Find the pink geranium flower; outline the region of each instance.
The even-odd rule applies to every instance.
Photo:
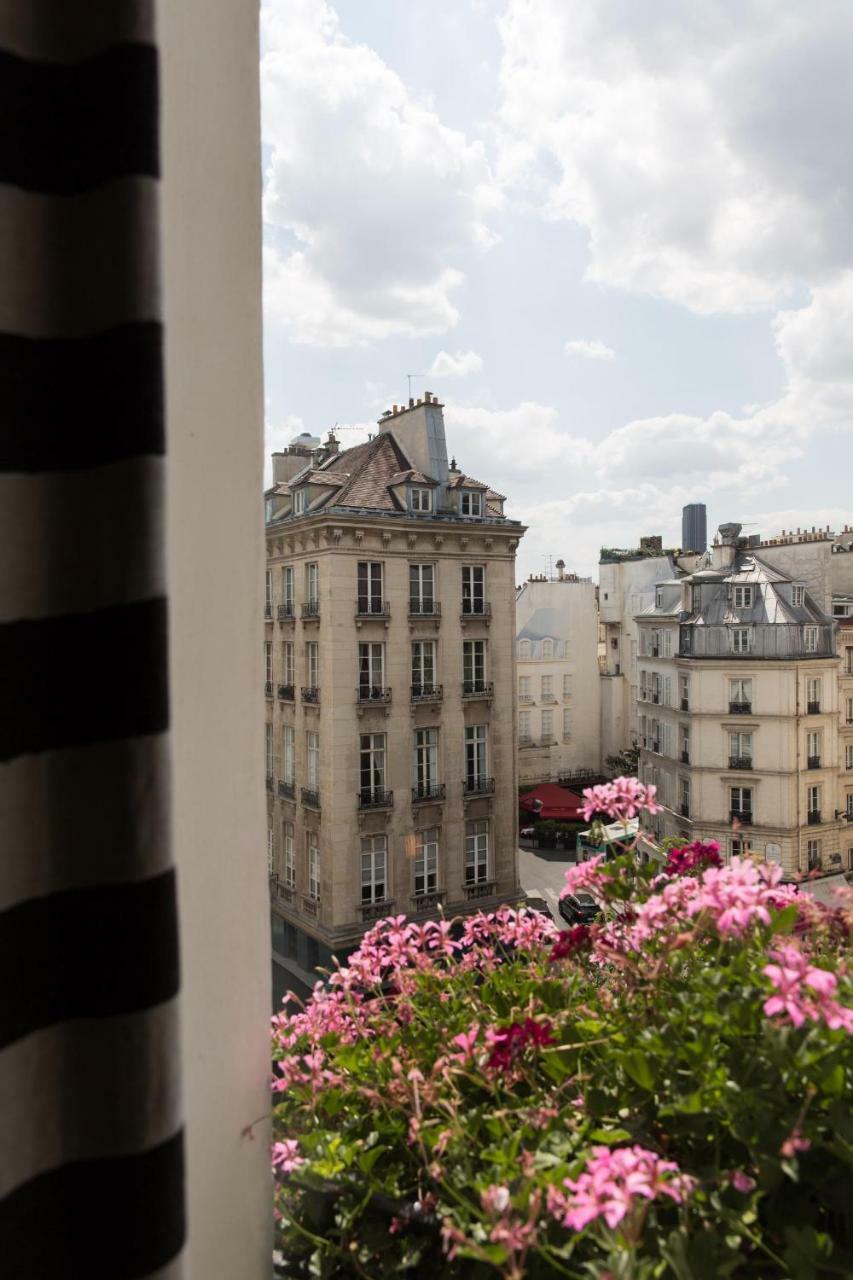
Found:
[[[272,1147],[272,1163],[273,1169],[278,1169],[285,1173],[293,1172],[306,1162],[299,1154],[298,1142],[293,1139],[287,1139],[283,1141],[275,1142]]]
[[[584,1172],[576,1179],[566,1178],[563,1185],[569,1192],[568,1197],[559,1188],[549,1187],[548,1209],[566,1227],[580,1230],[601,1217],[612,1230],[630,1213],[638,1202],[665,1196],[680,1204],[690,1195],[696,1184],[695,1179],[681,1173],[677,1164],[663,1159],[655,1153],[636,1145],[631,1147],[612,1149],[605,1146],[595,1146]]]
[[[615,821],[628,821],[638,816],[641,809],[651,814],[661,811],[662,806],[656,801],[656,786],[641,783],[637,778],[619,777],[609,783],[585,789],[583,795],[585,802],[581,812],[584,821],[590,821],[597,814],[604,814]]]

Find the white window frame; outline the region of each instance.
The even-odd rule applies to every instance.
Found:
[[[553,710],[549,709],[543,709],[541,713],[541,739],[543,743],[551,743],[554,737],[553,722]]]
[[[462,565],[462,612],[467,615],[482,616],[485,612],[485,568],[481,565]]]
[[[320,853],[317,832],[309,829],[306,833],[307,859],[307,874],[308,898],[316,902],[320,901]]]
[[[489,824],[487,820],[479,819],[466,821],[464,879],[466,888],[488,882],[490,857]]]
[[[847,696],[845,704],[845,721],[848,725],[853,724],[853,697]]]
[[[293,641],[282,641],[282,682],[284,685],[293,686],[295,682],[295,650]]]
[[[754,601],[754,589],[752,585],[746,585],[740,584],[733,587],[733,602],[736,609],[752,608]]]
[[[750,786],[734,786],[729,788],[730,812],[735,813],[749,813],[751,816],[754,812],[753,803],[753,788]],[[745,803],[745,797],[749,796],[749,804]],[[737,803],[735,798],[737,795]]]
[[[412,641],[411,656],[412,663],[411,667],[412,685],[422,691],[435,687],[436,665],[436,642],[431,640]]]
[[[466,686],[472,686],[476,689],[482,687],[486,682],[487,659],[487,651],[486,640],[463,640],[463,680]]]
[[[820,758],[822,754],[822,733],[818,730],[809,730],[806,735],[806,754],[807,758]]]
[[[269,779],[274,775],[274,732],[272,723],[266,721],[265,726],[265,773]]]
[[[306,766],[307,788],[313,791],[319,791],[320,759],[320,740],[318,731],[308,730],[306,734]]]
[[[792,605],[795,607],[801,607],[804,605],[805,595],[805,588],[801,585],[794,585],[792,588]]]
[[[374,795],[387,789],[387,734],[367,732],[359,735],[359,790],[362,795]]]
[[[273,645],[271,641],[265,641],[264,646],[265,676],[265,682],[271,685],[273,682],[273,673],[274,669],[273,660]]]
[[[807,868],[810,870],[822,867],[822,840],[819,838],[812,838],[807,840]]]
[[[410,492],[410,507],[412,511],[420,513],[431,513],[433,508],[432,501],[432,489],[420,486],[412,486]]]
[[[529,710],[519,711],[518,720],[518,725],[519,741],[524,742],[529,742],[531,738],[531,728],[532,714]]]
[[[381,614],[385,606],[385,566],[383,561],[357,561],[357,604],[358,612],[362,614]]]
[[[734,678],[729,678],[729,702],[734,703],[747,704],[751,706],[753,701],[752,694],[752,678],[745,678],[738,677]]]
[[[435,605],[435,588],[436,576],[434,563],[409,563],[409,582],[410,612],[414,614],[433,613]]]
[[[477,518],[482,517],[484,509],[484,503],[482,491],[476,490],[468,490],[464,489],[461,491],[460,512],[463,516]]]
[[[286,784],[293,785],[295,781],[295,730],[293,726],[285,724],[282,728],[282,779]]]
[[[572,674],[563,674],[563,685],[562,694],[564,702],[572,697]]]
[[[306,508],[306,489],[301,486],[294,490],[293,495],[293,514],[303,514]]]
[[[489,776],[488,725],[470,725],[465,727],[465,777],[468,784],[478,785]]]
[[[822,707],[822,677],[808,677],[806,684],[806,700],[807,704],[816,703]]]
[[[286,608],[289,607],[288,613],[293,614],[294,594],[294,570],[292,565],[287,565],[282,567],[282,603]]]
[[[306,601],[310,606],[317,606],[319,603],[319,567],[317,562],[308,562],[305,567]]]
[[[385,646],[384,642],[360,641],[357,649],[359,689],[361,697],[372,696],[373,691],[383,690],[385,686]]]
[[[803,628],[803,634],[804,652],[811,653],[817,652],[819,645],[819,627],[814,625],[810,625]]]
[[[732,652],[736,654],[743,654],[752,652],[753,638],[753,631],[752,627],[731,627],[731,644]]]
[[[387,901],[389,897],[388,884],[388,845],[387,836],[383,834],[361,836],[360,845],[360,902],[363,907]]]
[[[523,639],[518,642],[518,655],[519,659],[526,660],[530,659],[531,655],[531,642],[527,639]]]
[[[267,610],[271,611],[273,603],[273,574],[271,569],[265,570],[265,605]]]
[[[439,757],[439,730],[433,726],[415,729],[412,764],[413,771],[412,786],[420,794],[429,794],[432,788],[438,785]]]
[[[541,700],[551,699],[554,697],[553,688],[553,675],[542,675],[540,678],[540,694]]]
[[[439,867],[439,829],[434,827],[416,831],[415,836],[415,854],[413,868],[413,894],[417,897],[437,892],[439,887],[438,871]]]
[[[532,696],[531,691],[531,678],[528,674],[523,676],[519,676],[518,683],[518,689],[519,697],[529,698]]]
[[[751,731],[743,731],[738,730],[729,732],[729,753],[732,758],[747,758],[751,760],[753,755],[753,735]]]
[[[845,749],[845,768],[848,770],[853,770],[853,744],[846,744]]]
[[[562,732],[563,740],[567,741],[571,740],[572,734],[572,708],[564,706],[562,720]]]
[[[541,655],[543,659],[549,659],[554,657],[554,641],[550,638],[546,638],[542,640]]]
[[[268,872],[271,877],[275,874],[275,836],[273,828],[269,827],[267,833]]]
[[[286,888],[293,890],[296,884],[294,838],[294,824],[288,820],[282,822],[282,874],[283,882]]]
[[[821,794],[822,789],[820,784],[811,784],[807,787],[806,796],[806,805],[807,813],[822,813]]]

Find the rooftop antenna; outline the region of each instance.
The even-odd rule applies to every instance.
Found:
[[[423,378],[427,376],[425,373],[410,373],[406,375],[408,382],[408,399],[412,399],[412,378]]]

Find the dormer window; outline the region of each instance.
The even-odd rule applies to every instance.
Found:
[[[661,588],[657,588],[655,594],[655,608],[658,609],[662,608],[663,604],[663,591]]]
[[[304,514],[306,502],[306,492],[304,488],[300,488],[294,491],[293,498],[293,514]]]
[[[747,586],[736,586],[734,588],[734,606],[736,609],[749,608],[753,606],[753,588],[751,585]]]
[[[481,517],[483,513],[483,495],[478,491],[473,491],[463,490],[461,496],[461,514],[464,516],[477,517]]]
[[[411,487],[411,509],[416,512],[427,513],[432,512],[432,492],[429,488],[415,487]]]
[[[699,614],[701,607],[701,588],[697,585],[692,585],[691,590],[691,611],[695,614]]]
[[[792,605],[795,607],[800,607],[804,606],[805,590],[804,586],[798,586],[796,585],[792,587]]]

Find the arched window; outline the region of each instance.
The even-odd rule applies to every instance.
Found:
[[[542,641],[542,658],[552,658],[554,653],[554,643],[552,639],[547,638]]]
[[[531,654],[531,645],[529,640],[521,640],[518,645],[518,654],[519,658],[529,658]]]

